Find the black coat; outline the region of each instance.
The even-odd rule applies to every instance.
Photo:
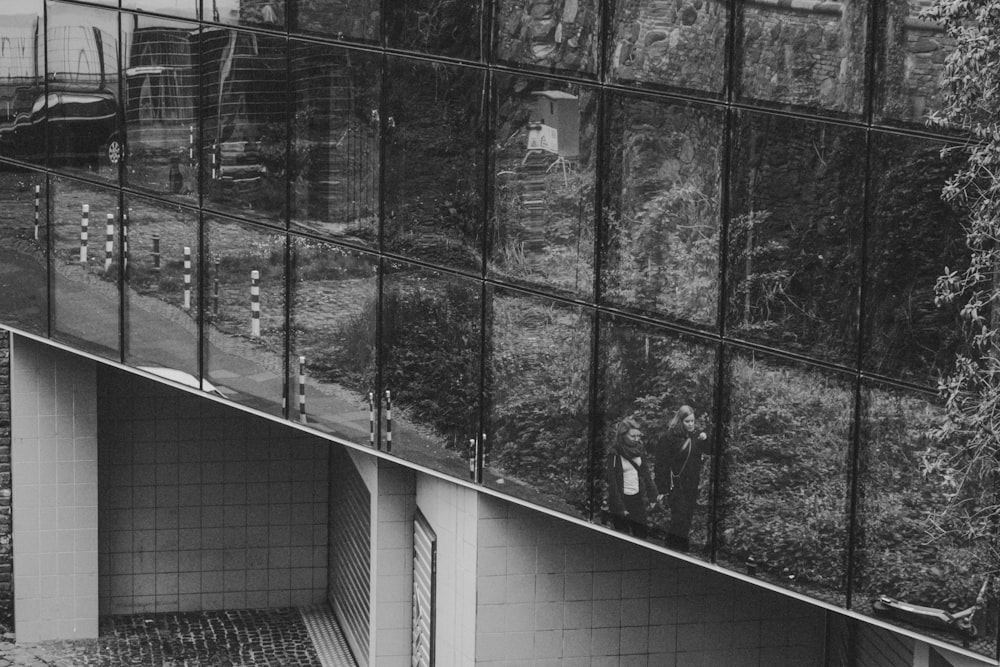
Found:
[[[645,506],[654,501],[659,494],[656,484],[651,474],[648,455],[642,457],[642,462],[637,468],[639,483],[638,502],[630,502],[627,508],[623,490],[623,468],[620,455],[615,451],[607,456],[605,469],[608,492],[608,503],[611,514],[619,516],[624,516],[626,509],[630,510],[630,517],[633,521],[645,522]],[[636,508],[641,512],[641,516],[635,516]]]
[[[690,434],[685,431],[672,431],[663,440],[658,443],[654,451],[655,477],[668,495],[668,505],[670,512],[670,522],[667,533],[686,539],[690,532],[693,515],[698,495],[698,489],[702,466],[702,456],[710,453],[710,447],[707,440],[698,440],[698,431]]]

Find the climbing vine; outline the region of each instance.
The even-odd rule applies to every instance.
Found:
[[[958,355],[952,373],[939,386],[948,408],[948,418],[938,431],[938,444],[925,455],[926,472],[940,476],[948,488],[950,501],[938,521],[944,532],[963,531],[968,538],[985,538],[992,543],[1000,516],[1000,502],[996,484],[1000,479],[1000,0],[937,0],[924,17],[940,22],[956,45],[945,66],[945,106],[930,118],[930,124],[947,131],[960,131],[969,139],[956,149],[966,157],[962,168],[949,179],[943,191],[944,199],[966,211],[965,232],[968,266],[961,270],[946,268],[936,283],[936,304],[959,309],[966,332],[965,350]]]

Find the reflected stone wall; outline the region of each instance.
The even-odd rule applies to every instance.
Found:
[[[497,18],[499,26],[498,43],[498,53],[501,58],[542,66],[585,71],[594,69],[599,33],[596,29],[599,10],[594,0],[501,0]]]
[[[616,69],[620,77],[659,81],[679,81],[693,85],[697,83],[716,89],[722,85],[723,71],[716,62],[723,49],[728,29],[726,0],[701,0],[694,2],[649,2],[645,0],[629,0],[622,4],[617,22],[620,41],[613,45],[612,67]]]
[[[798,105],[817,106],[849,112],[858,112],[863,98],[864,62],[867,10],[864,2],[814,2],[780,3],[773,0],[759,0],[748,5],[744,11],[741,56],[743,64],[743,93],[750,98],[787,102]]]
[[[884,30],[887,38],[884,55],[883,92],[882,111],[885,115],[903,120],[920,121],[929,113],[940,108],[943,102],[942,88],[945,62],[955,42],[946,35],[940,25],[920,18],[919,13],[932,5],[931,0],[889,0],[883,9],[886,13]]]

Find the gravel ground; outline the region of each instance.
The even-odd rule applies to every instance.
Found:
[[[0,640],[0,667],[31,667],[50,666],[67,667],[90,666],[111,667],[141,665],[159,665],[172,667],[245,666],[319,667],[321,664],[299,611],[293,608],[221,611],[193,613],[166,613],[102,618],[100,638],[91,640],[62,641],[31,644],[15,644],[9,635]]]

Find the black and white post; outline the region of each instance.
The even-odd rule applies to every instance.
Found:
[[[128,220],[127,211],[123,210],[122,213],[121,228],[122,250],[121,248],[123,268],[127,271],[128,267],[128,254],[129,250],[128,241]]]
[[[183,306],[185,310],[190,310],[191,306],[191,275],[192,271],[191,248],[186,246],[183,249],[183,264],[184,268],[183,277]]]
[[[475,480],[477,452],[476,442],[475,438],[469,438],[469,469],[470,479]]]
[[[39,240],[40,208],[40,185],[34,185],[34,239],[35,241]]]
[[[114,214],[109,213],[106,217],[105,253],[104,264],[104,269],[106,273],[111,267],[113,256],[114,228]]]
[[[369,444],[371,448],[375,449],[375,419],[374,396],[373,392],[369,392],[367,398],[368,398],[369,414],[369,423],[370,427],[369,436]]]
[[[220,262],[219,258],[215,258],[214,263],[213,301],[213,314],[217,316],[219,312],[219,305],[220,283],[219,278]]]
[[[306,398],[305,356],[298,356],[298,407],[300,422],[307,423],[306,410]]]
[[[392,406],[390,389],[385,391],[386,411],[386,452],[392,452]]]
[[[87,262],[88,254],[88,241],[89,219],[89,204],[83,204],[82,207],[81,220],[80,243],[79,261],[84,264]]]
[[[251,337],[256,338],[260,338],[260,288],[259,281],[260,275],[258,269],[251,271]]]
[[[158,234],[154,233],[152,236],[152,251],[153,271],[159,272],[161,267],[160,238]]]
[[[189,127],[189,166],[193,167],[195,163],[194,156],[194,129],[193,125]]]

